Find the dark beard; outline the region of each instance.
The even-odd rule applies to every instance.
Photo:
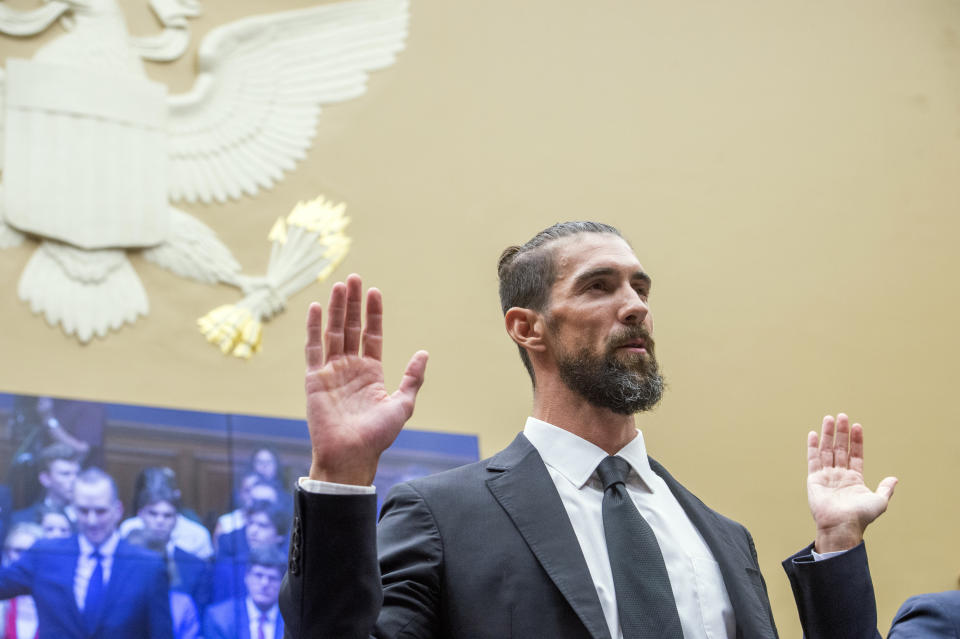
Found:
[[[574,354],[560,354],[557,363],[560,377],[566,386],[595,406],[608,409],[618,414],[631,415],[651,409],[661,400],[664,386],[653,351],[653,341],[642,328],[628,331],[611,339],[604,355],[595,355],[585,348]],[[646,342],[647,355],[630,353],[628,358],[617,357],[617,347],[629,340],[642,336]]]

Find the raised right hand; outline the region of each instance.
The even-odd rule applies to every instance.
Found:
[[[307,316],[306,375],[307,420],[312,448],[310,478],[343,484],[372,485],[381,453],[391,444],[412,414],[417,393],[423,382],[428,353],[417,350],[408,364],[398,389],[392,395],[386,391],[381,360],[383,307],[380,291],[374,288],[368,289],[366,303],[366,325],[361,329],[362,278],[352,273],[345,283],[339,282],[333,286],[330,297],[326,330],[322,329],[322,310],[319,304],[311,303]]]

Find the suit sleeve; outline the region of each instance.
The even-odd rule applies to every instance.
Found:
[[[887,639],[924,639],[932,637],[956,639],[960,637],[960,591],[949,591],[941,593],[917,595],[908,599],[900,608],[895,616]]]
[[[881,637],[877,630],[877,607],[864,543],[840,555],[816,562],[811,554],[812,545],[785,560],[783,565],[791,584],[805,637],[809,639],[833,639],[837,637],[848,639],[877,639]]]
[[[150,579],[148,607],[149,629],[148,639],[173,639],[173,631],[169,590],[169,583],[166,569],[162,561],[153,562],[154,570],[149,573]]]
[[[31,593],[33,581],[37,551],[32,549],[24,553],[19,560],[8,566],[0,568],[0,600],[5,600],[17,596]]]
[[[393,489],[385,502],[380,525],[376,526],[376,495],[325,495],[296,490],[294,527],[288,570],[281,590],[280,603],[287,639],[318,639],[405,638],[430,639],[436,635],[442,549],[436,524],[425,502],[412,487],[401,484]]]
[[[206,610],[203,616],[203,635],[204,639],[230,639],[228,632],[218,621],[215,616],[216,606],[212,606]]]

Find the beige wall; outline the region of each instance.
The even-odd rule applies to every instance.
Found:
[[[498,315],[494,264],[501,249],[562,218],[599,218],[621,227],[654,277],[659,354],[671,387],[661,408],[640,420],[652,452],[709,504],[744,523],[754,532],[781,634],[800,637],[789,587],[777,562],[813,536],[804,498],[804,435],[827,412],[846,411],[867,426],[868,482],[896,473],[902,481],[891,510],[868,534],[883,629],[901,601],[913,593],[958,586],[958,428],[954,409],[960,354],[956,339],[960,164],[960,3],[944,0],[775,2],[449,2],[413,0],[410,45],[393,68],[373,76],[368,96],[326,109],[309,159],[271,194],[226,205],[185,207],[213,225],[251,273],[265,267],[268,226],[296,202],[322,192],[348,201],[354,249],[337,273],[359,272],[386,292],[388,381],[395,384],[408,355],[419,347],[432,352],[427,380],[411,427],[480,434],[484,454],[495,452],[521,427],[530,405],[528,385]],[[264,351],[249,363],[224,358],[195,332],[192,321],[215,305],[239,299],[233,290],[185,282],[134,257],[151,299],[151,316],[85,348],[49,328],[16,298],[16,281],[33,248],[0,251],[0,390],[294,417],[302,416],[302,319],[309,300],[327,296],[329,282],[298,295],[266,331]],[[205,2],[205,16],[190,23],[197,37],[226,20],[275,6],[247,0]],[[149,71],[182,91],[192,82],[193,58]],[[157,30],[143,2],[126,2],[135,33]],[[24,56],[61,27],[39,40],[0,40],[4,54]],[[6,5],[27,8],[39,2],[7,0]],[[307,6],[305,0],[282,0],[276,6]]]

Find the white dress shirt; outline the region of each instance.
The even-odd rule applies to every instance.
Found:
[[[80,553],[74,575],[74,593],[78,608],[83,611],[87,591],[90,579],[96,567],[96,560],[91,556],[96,548],[82,535],[78,535]],[[101,561],[104,590],[109,582],[115,552],[120,538],[116,530],[99,548]]]
[[[210,559],[214,553],[210,532],[201,524],[183,515],[178,513],[174,527],[171,532],[170,539],[173,545],[202,559]],[[126,538],[131,531],[143,529],[145,524],[140,516],[134,516],[122,522],[119,529],[121,537]]]
[[[685,639],[716,639],[736,636],[734,613],[719,567],[703,538],[691,522],[663,480],[650,468],[642,435],[638,430],[636,437],[616,454],[629,462],[632,468],[626,483],[628,494],[657,537],[669,576]],[[603,487],[596,476],[596,468],[607,455],[605,451],[569,432],[530,416],[523,432],[540,454],[557,489],[575,532],[592,578],[612,637],[622,638],[618,616],[613,580],[602,522]]]
[[[245,600],[249,622],[249,630],[251,639],[259,639],[258,631],[260,626],[259,621],[261,616],[265,614],[266,618],[263,628],[264,632],[264,639],[281,639],[275,636],[275,632],[277,623],[278,607],[276,604],[266,611],[261,611],[248,595]]]

